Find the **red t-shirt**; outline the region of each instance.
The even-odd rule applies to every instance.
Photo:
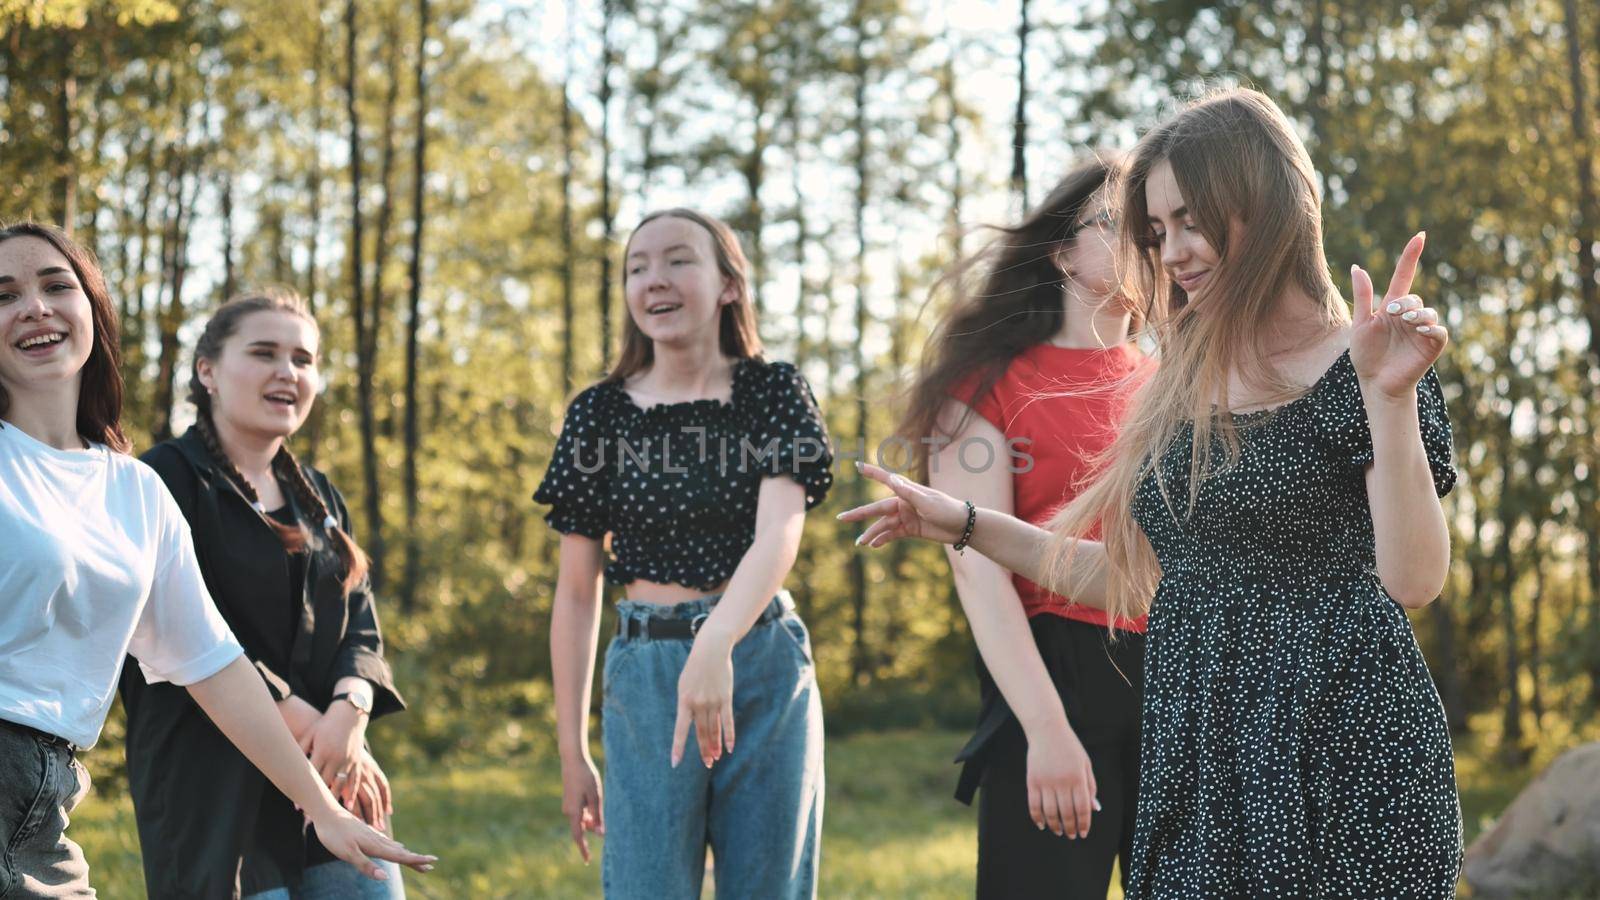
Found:
[[[955,394],[1005,435],[1008,443],[996,453],[996,464],[1027,469],[1027,456],[1032,456],[1032,469],[1013,473],[1014,515],[1042,527],[1076,494],[1095,457],[1112,442],[1125,407],[1126,393],[1116,389],[1118,382],[1145,362],[1145,358],[1131,343],[1110,349],[1064,348],[1040,342],[1016,356],[988,394],[974,398],[975,378]],[[1012,577],[1028,617],[1050,614],[1105,627],[1108,615],[1100,609],[1073,603],[1016,574]],[[1119,622],[1121,629],[1143,632],[1145,617]],[[976,449],[967,456],[971,465],[981,464]]]

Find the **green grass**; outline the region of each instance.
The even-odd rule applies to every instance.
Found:
[[[957,768],[948,762],[966,736],[955,732],[921,731],[855,735],[828,741],[827,790],[820,896],[828,898],[971,898],[976,856],[974,811],[951,799]],[[600,896],[598,863],[585,867],[570,842],[560,807],[559,769],[553,757],[534,757],[510,761],[395,773],[396,828],[408,845],[442,856],[440,867],[428,876],[407,875],[410,898],[591,898]],[[97,790],[75,815],[70,834],[85,847],[96,886],[104,896],[121,899],[144,896],[137,842],[127,795]],[[1468,842],[1484,830],[1537,770],[1496,765],[1469,743],[1457,762]]]

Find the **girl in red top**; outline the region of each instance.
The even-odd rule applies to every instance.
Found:
[[[1116,285],[1113,249],[1116,219],[1104,188],[1118,174],[1116,162],[1096,158],[1073,169],[1042,204],[948,276],[957,299],[929,342],[899,434],[925,451],[919,461],[926,484],[1042,525],[1073,496],[1115,434],[1126,386],[1137,376],[1144,357],[1128,341],[1134,318]],[[957,797],[968,804],[979,787],[978,897],[1105,897],[1115,857],[1130,850],[1138,771],[1144,619],[1119,621],[1117,639],[1111,641],[1105,612],[1060,597],[980,556],[949,553],[957,588],[978,647],[982,710],[977,731],[957,759],[965,762]]]

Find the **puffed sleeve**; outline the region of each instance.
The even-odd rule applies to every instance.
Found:
[[[149,596],[137,622],[128,648],[137,661],[148,683],[170,682],[184,687],[214,675],[243,654],[242,649],[218,611],[204,583],[187,523],[166,488],[156,481],[153,492],[159,523],[154,577]]]
[[[769,476],[789,476],[805,489],[807,510],[822,503],[833,482],[832,468],[833,456],[823,418],[808,382],[793,364],[778,362],[770,365],[765,403],[758,414],[757,438],[760,446],[769,452],[762,459],[762,471]]]
[[[346,595],[347,621],[332,668],[332,680],[336,684],[339,679],[350,676],[362,678],[373,686],[373,707],[370,714],[374,718],[406,709],[395,685],[391,668],[387,662],[370,579],[364,576]],[[344,532],[354,537],[349,511],[341,493],[319,473],[318,482],[323,495],[332,499],[330,507]]]
[[[1360,474],[1373,462],[1374,452],[1369,425],[1358,380],[1347,358],[1340,363],[1346,367],[1330,387],[1328,399],[1319,406],[1323,426],[1335,451],[1336,459]],[[1452,432],[1440,381],[1435,370],[1431,367],[1417,386],[1418,414],[1421,436],[1437,495],[1442,498],[1453,489],[1458,474],[1453,463]]]
[[[545,518],[550,527],[564,534],[574,534],[599,540],[609,529],[609,490],[606,457],[607,450],[598,402],[600,394],[599,388],[590,388],[582,393],[569,405],[563,427],[543,479],[533,496],[534,501],[551,507]]]

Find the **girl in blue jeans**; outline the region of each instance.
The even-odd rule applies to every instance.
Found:
[[[806,511],[821,502],[832,482],[827,434],[809,385],[792,365],[763,360],[741,247],[727,225],[694,210],[670,209],[646,216],[625,247],[624,285],[629,315],[619,360],[608,376],[574,398],[536,501],[552,506],[546,521],[563,535],[550,635],[563,777],[563,807],[580,853],[588,861],[587,831],[607,836],[601,873],[607,897],[670,900],[699,897],[708,843],[713,850],[718,894],[768,898],[814,897],[823,804],[822,719],[808,635],[782,585],[796,558]],[[603,736],[610,795],[606,801],[589,749],[587,725],[603,577],[627,591],[604,663]]]

